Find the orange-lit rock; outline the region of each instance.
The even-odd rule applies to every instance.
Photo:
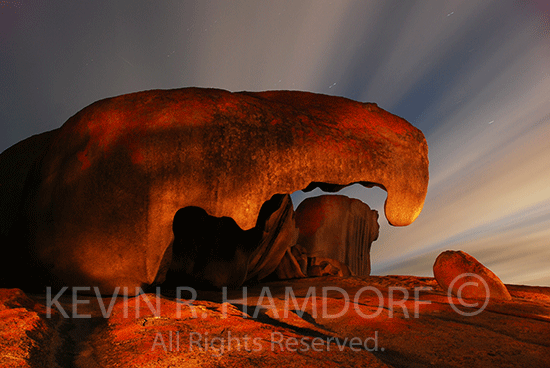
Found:
[[[275,195],[318,186],[330,192],[353,183],[381,187],[388,192],[384,213],[390,223],[397,226],[409,225],[420,214],[426,194],[428,181],[428,150],[423,134],[404,120],[369,103],[361,103],[344,98],[295,91],[245,92],[234,93],[213,89],[186,88],[174,90],[152,90],[105,99],[91,104],[69,119],[54,135],[26,179],[23,206],[11,206],[9,211],[20,207],[19,220],[10,230],[9,249],[26,249],[27,253],[17,254],[0,264],[2,285],[29,288],[37,286],[37,279],[44,285],[98,286],[105,293],[110,293],[117,287],[144,287],[163,277],[159,273],[163,259],[168,261],[174,215],[181,207],[194,206],[204,209],[211,216],[232,218],[244,231],[253,228],[262,205]]]
[[[296,211],[296,224],[300,231],[298,244],[304,248],[308,256],[312,258],[327,258],[335,260],[348,267],[340,267],[345,275],[349,275],[348,266],[353,274],[365,276],[370,274],[370,249],[372,244],[378,237],[379,228],[377,211],[371,210],[369,206],[359,200],[339,195],[323,195],[321,196],[308,198],[301,202]]]
[[[483,265],[473,257],[462,251],[445,251],[438,256],[433,267],[434,276],[441,287],[445,290],[451,290],[452,294],[460,296],[464,298],[483,299],[487,298],[496,299],[510,300],[511,296],[506,287],[498,277],[493,272]]]
[[[0,289],[0,367],[13,367],[30,368],[38,367],[49,368],[59,367],[58,363],[64,359],[57,350],[63,342],[58,329],[63,321],[55,310],[48,316],[45,306],[30,298],[20,289]]]
[[[1,313],[21,314],[20,320],[13,318],[1,331],[12,337],[7,348],[0,350],[0,366],[16,366],[6,364],[15,355],[20,356],[20,366],[39,367],[103,367],[169,367],[173,366],[228,367],[251,366],[274,367],[414,367],[485,368],[545,367],[550,358],[550,288],[508,285],[513,300],[498,300],[481,309],[473,306],[455,310],[450,302],[459,305],[457,300],[450,299],[435,279],[407,276],[325,277],[273,282],[246,288],[246,299],[242,289],[230,290],[224,299],[222,292],[197,291],[195,301],[187,300],[192,294],[184,292],[180,296],[172,290],[158,295],[151,293],[125,299],[118,294],[117,299],[77,296],[78,305],[74,304],[69,291],[58,299],[61,312],[56,305],[52,309],[55,316],[65,313],[72,317],[75,310],[81,318],[66,318],[60,328],[45,319],[45,324],[28,324],[24,313],[36,313],[42,321],[47,298],[43,295],[26,296],[20,291],[0,290],[0,305],[8,306]],[[28,336],[44,336],[34,344],[36,357],[52,356],[55,360],[42,363],[23,355]],[[50,343],[51,327],[60,335],[61,344]]]

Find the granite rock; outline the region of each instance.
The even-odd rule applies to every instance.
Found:
[[[11,182],[13,164],[26,150],[10,149],[0,155],[0,164],[9,156],[9,165],[0,165],[0,187],[5,187],[5,180],[20,193],[6,204],[0,201],[0,213],[7,213],[2,229],[3,252],[11,254],[0,261],[0,286],[40,291],[46,286],[96,286],[104,293],[111,293],[118,287],[125,291],[145,288],[164,278],[170,262],[170,245],[174,241],[173,227],[174,217],[178,210],[191,206],[203,209],[209,216],[232,219],[244,231],[254,228],[262,206],[274,196],[318,187],[333,192],[353,183],[384,188],[388,193],[385,209],[386,218],[393,225],[404,226],[413,222],[422,209],[428,185],[428,153],[426,141],[422,133],[404,120],[369,103],[362,103],[339,97],[294,91],[246,92],[233,93],[215,89],[186,88],[173,90],[154,90],[129,94],[97,101],[74,115],[61,128],[47,134],[42,148],[23,158],[25,181]],[[241,263],[235,275],[246,273]]]
[[[450,250],[441,253],[437,258],[433,267],[434,276],[439,284],[443,289],[448,290],[454,295],[464,298],[493,300],[495,299],[510,300],[511,296],[503,282],[490,270],[470,255],[462,251],[451,251]]]

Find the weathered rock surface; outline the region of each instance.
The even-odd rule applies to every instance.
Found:
[[[456,299],[450,299],[434,279],[406,276],[326,277],[274,282],[247,288],[245,300],[242,289],[230,291],[225,300],[221,292],[199,292],[191,303],[192,294],[184,291],[178,300],[175,291],[165,291],[162,295],[144,294],[135,298],[91,298],[77,294],[73,304],[70,290],[56,300],[59,305],[51,304],[55,316],[77,314],[80,318],[63,319],[63,327],[57,329],[44,315],[47,298],[43,295],[26,296],[19,290],[1,290],[0,295],[3,316],[12,315],[11,319],[1,318],[3,348],[0,352],[1,366],[16,367],[56,366],[29,360],[35,357],[58,357],[57,365],[70,367],[166,367],[175,366],[234,367],[238,366],[289,367],[317,366],[326,367],[547,367],[550,360],[550,288],[507,285],[514,299],[494,301],[478,314],[468,316],[475,308],[461,307]],[[26,352],[29,336],[40,336],[31,355]],[[62,334],[62,345],[48,344],[52,331]],[[457,312],[451,305],[451,300],[466,313]],[[38,323],[27,324],[29,312]],[[19,365],[12,364],[14,356],[18,358]]]
[[[188,88],[175,90],[155,90],[124,95],[99,101],[83,109],[47,138],[43,152],[28,154],[25,166],[36,157],[24,183],[19,183],[22,204],[17,206],[17,198],[4,208],[4,202],[0,202],[0,213],[8,212],[9,239],[5,239],[3,247],[14,253],[0,262],[0,285],[4,287],[20,287],[27,290],[37,286],[97,286],[105,293],[112,293],[116,287],[145,287],[165,277],[158,270],[164,270],[173,238],[172,226],[177,210],[191,206],[202,208],[211,216],[232,218],[243,231],[254,227],[262,205],[276,194],[288,194],[300,189],[320,187],[329,192],[353,183],[383,187],[388,193],[384,213],[391,224],[399,226],[409,225],[421,212],[428,185],[428,159],[426,142],[422,133],[404,120],[368,103],[362,103],[343,98],[295,91],[249,92],[232,93],[213,89]],[[12,181],[10,165],[0,167],[0,181]],[[11,163],[14,150],[9,149],[0,156],[0,163],[9,152]]]
[[[463,298],[482,299],[499,299],[510,300],[511,296],[506,287],[498,277],[490,270],[470,255],[462,251],[445,251],[438,256],[433,267],[434,276],[441,287]]]
[[[261,281],[271,274],[276,271],[285,255],[291,252],[291,248],[295,245],[299,234],[295,224],[295,214],[292,201],[289,195],[275,195],[272,199],[265,203],[260,212],[257,223],[255,228],[261,241],[252,243],[252,247],[253,251],[249,259],[248,265],[247,280]],[[296,275],[296,269],[292,271]]]
[[[373,242],[379,237],[378,211],[371,210],[369,206],[359,200],[340,195],[323,195],[321,196],[308,198],[301,202],[296,211],[296,225],[300,231],[298,239],[298,244],[305,249],[307,256],[322,261],[326,259],[337,260],[340,264],[347,265],[353,274],[363,276],[370,275],[370,249]],[[344,275],[349,275],[341,265]]]
[[[51,368],[58,367],[64,360],[61,355],[60,348],[63,342],[59,331],[62,321],[59,314],[55,310],[51,312],[48,319],[45,306],[28,297],[25,293],[18,289],[0,289],[0,366],[5,368],[12,367],[33,368],[38,367]]]

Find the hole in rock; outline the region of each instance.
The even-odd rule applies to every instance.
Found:
[[[291,197],[293,204],[295,210],[304,199],[324,195],[343,195],[348,197],[357,199],[368,205],[370,208],[378,211],[380,215],[380,219],[385,218],[383,215],[384,211],[384,205],[387,195],[386,191],[378,187],[369,188],[357,183],[345,187],[337,192],[328,192],[324,191],[319,188],[315,188],[314,190],[308,192],[301,190],[295,192],[291,194]]]
[[[309,191],[298,191],[291,195],[277,194],[263,204],[254,228],[243,231],[232,218],[211,216],[203,208],[192,206],[179,209],[174,217],[173,224],[174,239],[171,250],[171,256],[164,286],[171,288],[190,285],[204,289],[227,287],[238,287],[246,283],[274,279],[281,279],[310,276],[337,275],[368,275],[370,271],[370,245],[378,236],[378,216],[372,209],[382,213],[386,194],[384,190],[376,187],[367,188],[360,184],[349,185],[339,190],[341,186],[332,186],[320,183],[322,188],[332,192],[323,191],[319,188]],[[334,194],[357,199],[363,203],[367,203],[370,208],[351,202],[338,200],[332,216],[327,217],[320,229],[316,209],[300,216],[294,211],[304,199],[326,194]],[[310,239],[302,238],[309,228],[319,232]]]
[[[276,194],[262,205],[254,228],[243,231],[232,218],[211,216],[202,208],[191,206],[179,209],[174,217],[173,224],[174,239],[171,249],[171,259],[163,286],[172,287],[190,285],[206,289],[227,287],[238,287],[246,281],[252,282],[262,280],[274,272],[287,249],[293,246],[296,237],[292,204],[289,195]]]
[[[192,285],[204,288],[241,285],[245,281],[249,249],[258,239],[256,229],[242,230],[232,218],[211,216],[203,208],[192,206],[179,209],[174,217],[173,226],[174,240],[172,246],[172,259],[164,284],[169,287]]]

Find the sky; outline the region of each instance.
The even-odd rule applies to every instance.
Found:
[[[227,1],[62,0],[58,1],[0,1],[0,151],[32,135],[59,127],[76,112],[99,99],[142,90],[178,88],[191,86],[220,88],[232,91],[301,90],[340,96],[364,102],[372,102],[405,119],[425,133],[430,151],[430,182],[423,212],[409,227],[391,227],[381,215],[379,240],[372,244],[372,275],[401,274],[432,276],[432,264],[439,253],[448,249],[466,251],[497,274],[505,283],[550,286],[550,7],[545,0],[443,1],[327,1],[323,0]],[[360,199],[382,214],[385,192],[379,188],[367,189],[355,185],[339,193]],[[291,196],[296,206],[305,196],[299,191]]]

